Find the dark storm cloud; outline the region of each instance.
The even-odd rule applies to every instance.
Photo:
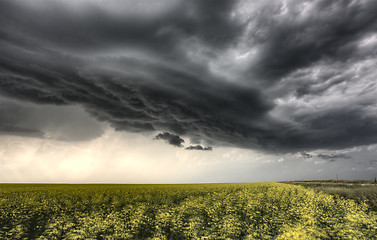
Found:
[[[365,56],[358,56],[358,50],[355,44],[360,38],[377,30],[377,17],[375,13],[377,10],[377,4],[373,1],[332,1],[321,0],[317,1],[287,1],[286,11],[286,15],[281,14],[283,5],[280,1],[273,6],[263,7],[257,20],[255,32],[260,33],[256,40],[256,44],[263,44],[263,51],[256,64],[251,69],[251,75],[274,81],[278,81],[282,77],[289,73],[301,68],[315,64],[318,61],[326,58],[332,61],[346,61],[350,59],[363,57]]]
[[[31,129],[14,126],[4,125],[0,123],[0,135],[17,135],[22,136],[33,137],[42,138],[44,135],[44,133],[40,131],[35,129]]]
[[[177,135],[172,134],[167,132],[162,132],[164,133],[160,133],[154,138],[157,140],[164,140],[168,143],[174,146],[179,147],[183,147],[182,143],[184,143],[184,140]]]
[[[48,105],[26,104],[22,102],[10,100],[0,96],[0,135],[15,135],[36,137],[45,138],[50,138],[65,141],[80,141],[92,139],[101,136],[105,127],[94,119],[89,116],[82,108],[75,106],[63,106],[59,107],[52,105]]]
[[[191,145],[191,146],[184,148],[187,150],[198,150],[207,151],[211,151],[212,149],[212,147],[208,146],[210,147],[204,147],[200,145],[194,145],[196,146]]]
[[[176,0],[152,1],[105,1],[85,0],[80,1],[46,0],[27,1],[15,0],[2,0],[0,6],[0,95],[20,101],[60,106],[75,105],[83,108],[98,120],[109,123],[117,130],[140,132],[165,132],[178,138],[172,145],[181,145],[179,136],[186,137],[193,142],[216,146],[223,145],[277,152],[294,152],[315,149],[338,149],[377,142],[376,89],[377,22],[377,2],[373,1],[220,1],[180,1]],[[90,127],[86,136],[93,139],[101,133]],[[25,121],[21,128],[32,129],[34,125]],[[45,122],[35,128],[43,132]],[[45,119],[51,117],[44,112]]]

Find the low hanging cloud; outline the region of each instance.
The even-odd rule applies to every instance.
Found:
[[[325,160],[334,161],[338,159],[352,159],[352,157],[348,155],[341,153],[337,154],[318,154],[317,157],[318,157]]]
[[[160,140],[164,140],[169,144],[178,147],[183,147],[184,140],[177,135],[172,134],[167,132],[162,132],[164,133],[160,133],[153,139]]]
[[[67,105],[63,106],[33,104],[10,100],[6,98],[0,97],[0,135],[13,135],[44,138],[65,141],[84,141],[99,137],[103,134],[106,126],[90,116],[83,108],[76,106],[71,106]]]
[[[314,156],[306,152],[301,152],[302,157],[305,158],[311,158]]]
[[[184,148],[187,150],[198,150],[207,151],[211,151],[212,149],[212,147],[208,146],[209,147],[204,147],[200,145],[194,145],[196,146],[191,145],[191,146]]]
[[[301,156],[304,158],[310,158],[317,157],[323,159],[323,160],[334,161],[338,159],[352,159],[352,156],[343,153],[339,153],[325,154],[324,153],[318,154],[313,154],[315,155],[305,152],[301,152]]]
[[[297,152],[321,149],[339,149],[377,143],[376,93],[377,59],[377,2],[372,0],[358,1],[291,0],[287,1],[197,1],[163,0],[153,4],[146,0],[137,2],[111,0],[104,2],[92,0],[72,1],[57,0],[45,1],[2,0],[0,4],[0,94],[6,98],[17,100],[20,104],[59,107],[76,106],[88,113],[95,121],[103,122],[120,131],[148,133],[163,132],[159,139],[170,141],[165,132],[178,137],[169,144],[183,146],[179,136],[185,137],[192,142],[203,143],[213,146],[230,146],[270,152]],[[102,133],[94,127],[87,127],[83,138],[74,134],[56,138],[80,140],[96,138]],[[35,122],[23,121],[22,128],[44,132],[51,122],[43,121],[34,129]],[[9,127],[8,120],[3,121],[3,132],[30,135],[29,131],[19,131]],[[68,121],[61,130],[56,124],[55,131],[62,132],[70,126]],[[49,118],[51,114],[43,112],[40,119]]]
[[[33,137],[42,138],[44,137],[44,133],[36,129],[32,129],[14,126],[4,125],[0,124],[0,135],[16,135],[28,137]]]

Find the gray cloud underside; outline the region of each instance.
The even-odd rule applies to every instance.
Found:
[[[318,157],[325,160],[334,161],[338,159],[352,159],[352,157],[348,155],[340,153],[341,154],[318,154],[317,157]]]
[[[15,135],[23,136],[32,137],[42,138],[44,135],[44,133],[36,129],[32,129],[19,127],[12,126],[0,124],[0,134],[4,135],[8,134]]]
[[[167,132],[162,132],[164,133],[160,133],[153,139],[158,140],[163,140],[167,142],[169,144],[178,147],[183,147],[183,144],[185,141],[177,135],[172,134]]]
[[[195,143],[234,146],[276,152],[291,152],[322,148],[335,149],[377,143],[376,72],[377,36],[377,1],[275,1],[161,1],[157,4],[142,0],[138,6],[128,1],[80,1],[38,0],[30,2],[18,0],[5,0],[0,2],[0,95],[36,104],[79,105],[97,119],[108,122],[117,130],[140,132],[165,131],[188,138]]]
[[[313,155],[306,152],[301,152],[302,157],[305,158],[312,158],[313,156]]]
[[[15,135],[55,139],[63,141],[80,141],[89,140],[101,136],[104,131],[104,126],[93,118],[81,108],[77,106],[65,105],[67,106],[42,105],[20,102],[0,97],[0,134],[5,135]]]
[[[301,152],[301,156],[308,159],[309,158],[317,157],[325,160],[334,161],[338,159],[352,159],[352,157],[346,154],[342,153],[337,153],[327,154],[323,153],[319,154],[315,154],[315,155],[307,153],[308,152]]]

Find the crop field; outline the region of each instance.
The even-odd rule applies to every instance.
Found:
[[[377,183],[374,181],[361,180],[357,181],[341,180],[334,180],[322,181],[316,180],[318,181],[297,181],[287,182],[287,183],[304,186],[304,187],[312,189],[333,195],[338,195],[347,199],[351,199],[358,203],[367,203],[371,210],[377,212]]]
[[[361,203],[294,185],[279,183],[247,183],[243,184],[193,184],[171,185],[103,185],[23,184],[0,184],[0,239],[377,239],[377,217],[375,212],[370,210],[367,204]]]

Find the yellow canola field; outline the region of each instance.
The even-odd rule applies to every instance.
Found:
[[[243,183],[241,184],[190,184],[168,185],[86,185],[4,184],[0,185],[0,239],[377,239],[377,218],[375,212],[369,210],[366,204],[360,205],[351,200],[347,200],[297,186],[279,183]]]

